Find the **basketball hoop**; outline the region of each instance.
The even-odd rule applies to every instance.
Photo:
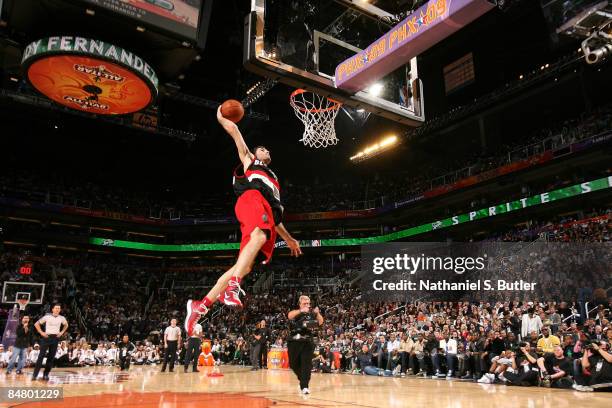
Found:
[[[22,299],[17,299],[17,303],[19,306],[20,311],[24,311],[25,310],[27,305],[29,302],[30,301],[26,298],[20,298]]]
[[[334,100],[303,89],[297,89],[290,95],[290,103],[299,119],[303,122],[305,129],[301,140],[305,146],[317,148],[326,147],[330,145],[336,145],[338,141],[334,128],[335,120],[342,103]]]

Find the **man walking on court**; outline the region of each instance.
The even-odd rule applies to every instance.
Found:
[[[181,343],[181,329],[177,326],[177,322],[176,318],[171,320],[171,325],[166,328],[164,332],[164,360],[162,366],[161,372],[165,372],[168,361],[170,366],[168,371],[173,372],[176,356],[177,349]]]
[[[250,272],[257,257],[261,256],[263,265],[269,263],[273,252],[277,234],[286,242],[293,256],[300,256],[302,252],[298,241],[293,238],[282,224],[283,207],[280,198],[280,185],[276,174],[268,167],[271,161],[270,151],[261,145],[250,151],[245,142],[240,131],[235,123],[223,117],[220,107],[217,112],[218,121],[235,142],[241,164],[234,172],[234,190],[238,198],[235,208],[236,217],[240,223],[242,238],[240,244],[240,251],[236,263],[220,277],[214,286],[202,300],[188,300],[187,305],[187,315],[184,328],[189,336],[200,317],[206,315],[209,309],[218,298],[225,305],[241,308],[240,293],[244,293],[240,286],[241,280]]]
[[[311,302],[308,296],[303,295],[299,297],[298,305],[298,309],[290,311],[287,316],[289,321],[290,334],[287,340],[289,363],[290,367],[296,375],[299,381],[299,388],[301,393],[305,395],[310,394],[309,385],[311,376],[313,355],[315,346],[313,340],[316,330],[323,325],[324,321],[318,307],[311,309]]]
[[[46,356],[46,364],[43,376],[43,380],[49,380],[49,374],[52,368],[60,338],[64,335],[68,328],[68,323],[66,319],[60,315],[61,309],[61,304],[55,304],[52,309],[52,313],[46,315],[36,322],[34,326],[41,337],[40,351],[33,374],[32,380],[37,380],[43,361]],[[42,323],[46,326],[44,332],[41,327]]]
[[[196,324],[192,333],[188,340],[184,362],[184,372],[187,373],[189,364],[193,361],[193,372],[197,372],[200,370],[197,369],[199,356],[201,352],[201,342],[202,334],[203,330],[201,324]]]

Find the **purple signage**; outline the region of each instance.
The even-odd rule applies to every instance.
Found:
[[[383,77],[408,62],[413,58],[476,19],[494,7],[492,3],[486,0],[430,0],[376,41],[365,49],[338,65],[335,72],[335,83],[338,88],[353,92],[361,91],[377,79]]]
[[[9,346],[13,346],[15,342],[16,338],[16,330],[19,323],[19,318],[20,314],[16,304],[11,310],[10,310],[5,328],[3,334],[2,339],[2,343],[7,351]]]

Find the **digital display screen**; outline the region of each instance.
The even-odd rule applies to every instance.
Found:
[[[133,18],[142,22],[195,40],[197,38],[198,26],[201,15],[202,5],[205,0],[84,0],[84,1],[101,7]]]
[[[602,3],[602,0],[542,0],[542,7],[549,24],[554,31],[587,9]],[[603,3],[608,3],[604,0]]]
[[[30,262],[23,262],[19,267],[19,273],[22,275],[31,275],[33,271],[33,264]]]
[[[475,76],[473,54],[470,53],[448,65],[443,68],[446,93],[448,94],[472,83],[475,81]]]

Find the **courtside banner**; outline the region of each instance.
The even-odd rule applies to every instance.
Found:
[[[362,295],[364,300],[371,302],[460,301],[480,302],[535,301],[554,301],[560,299],[607,300],[606,288],[612,286],[612,243],[547,242],[539,240],[533,242],[501,242],[467,243],[430,242],[420,243],[391,243],[362,246]]]
[[[464,223],[473,222],[483,219],[531,207],[542,205],[557,201],[612,188],[612,176],[582,183],[492,206],[442,219],[383,235],[360,238],[318,239],[304,239],[299,241],[302,247],[327,247],[350,246],[383,243],[424,234],[439,229],[447,228]],[[185,244],[155,244],[91,237],[89,240],[90,244],[96,245],[152,251],[181,252],[223,250],[234,250],[239,248],[239,243]],[[283,243],[277,243],[277,247],[282,247]]]

